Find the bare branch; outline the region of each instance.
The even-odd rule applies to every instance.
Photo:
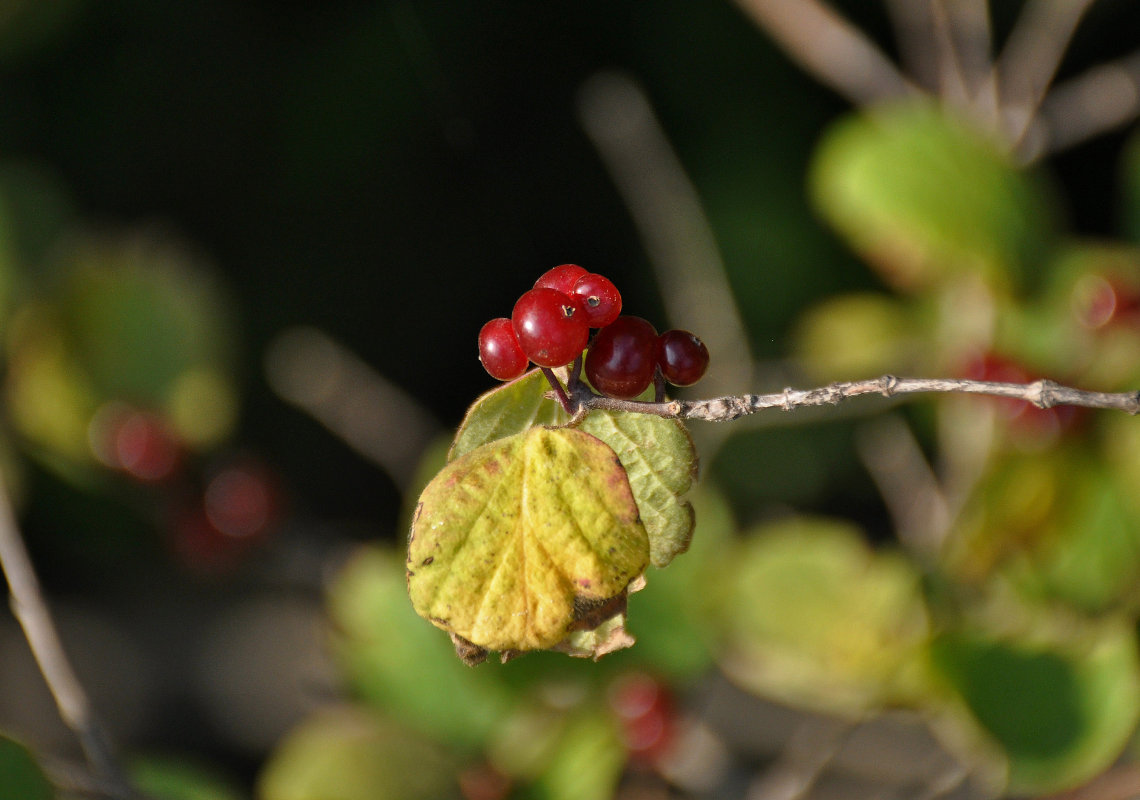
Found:
[[[1069,43],[1080,21],[1095,0],[1035,0],[1025,6],[1004,48],[997,65],[998,96],[1001,104],[1002,124],[1009,141],[1017,144],[1029,129],[1045,94],[1059,67]]]
[[[970,90],[966,83],[946,2],[942,0],[933,0],[931,7],[938,78],[939,95],[945,101],[960,109],[968,109],[970,105]]]
[[[929,563],[935,560],[943,545],[945,536],[950,527],[950,511],[943,489],[906,423],[897,415],[887,415],[876,421],[864,423],[856,432],[856,451],[884,500],[894,523],[899,540],[922,562]]]
[[[1123,58],[1091,68],[1078,76],[1056,86],[1044,99],[1034,126],[1025,135],[1020,156],[1026,163],[1065,149],[1126,124],[1140,116],[1140,49]]]
[[[934,42],[933,0],[886,0],[886,5],[894,30],[901,61],[908,76],[920,86],[932,92],[939,87],[939,75],[937,54]]]
[[[730,391],[730,381],[751,380],[753,365],[746,331],[725,274],[723,261],[697,192],[662,129],[642,88],[630,78],[619,73],[604,73],[591,78],[580,90],[578,108],[581,123],[600,155],[632,215],[656,273],[671,324],[698,333],[709,348],[718,353],[718,364],[704,380],[713,392]]]
[[[12,611],[23,630],[26,639],[64,722],[76,735],[97,778],[108,788],[110,796],[129,799],[135,795],[112,754],[112,748],[67,657],[41,591],[39,583],[15,519],[6,488],[0,482],[0,564],[8,584]]]
[[[912,93],[916,90],[872,41],[821,0],[736,0],[737,4],[795,60],[808,72],[856,105],[865,106]]]
[[[1044,409],[1064,405],[1124,411],[1134,415],[1140,413],[1140,392],[1113,393],[1091,392],[1068,387],[1046,379],[1024,384],[956,379],[901,378],[886,374],[882,377],[860,381],[839,382],[808,390],[787,389],[777,393],[732,396],[703,400],[675,400],[659,403],[619,400],[595,395],[583,385],[574,393],[574,399],[582,408],[617,410],[652,414],[668,418],[719,422],[730,421],[771,407],[789,411],[804,407],[831,405],[862,395],[880,395],[888,398],[907,394],[930,393],[958,393],[988,395],[1022,400]]]
[[[426,409],[404,391],[381,376],[336,340],[316,328],[293,328],[282,333],[272,343],[265,358],[265,368],[270,385],[279,396],[305,411],[351,447],[386,471],[398,486],[405,487],[411,478],[425,446],[440,429],[440,425]]]

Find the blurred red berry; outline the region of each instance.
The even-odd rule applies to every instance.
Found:
[[[623,739],[631,757],[639,760],[654,761],[666,752],[675,732],[676,714],[672,693],[666,686],[652,676],[641,673],[631,673],[618,678],[610,685],[608,693],[609,704],[620,723]]]

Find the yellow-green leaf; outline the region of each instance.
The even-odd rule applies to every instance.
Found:
[[[926,689],[919,665],[927,634],[927,619],[916,572],[900,556],[871,550],[855,527],[842,521],[803,518],[781,521],[761,527],[730,555],[722,590],[730,647],[723,667],[743,686],[766,695],[832,712],[859,713],[895,702],[912,700]]]
[[[630,582],[643,572],[649,561],[649,544],[624,468],[611,448],[595,437],[577,430],[537,427],[474,449],[448,464],[424,490],[413,521],[407,559],[408,587],[416,611],[437,626],[489,651],[548,649],[565,639],[576,622],[590,620],[605,601],[623,597]],[[625,604],[614,605],[617,614]]]
[[[678,498],[689,490],[696,476],[698,465],[695,448],[687,430],[680,421],[664,419],[653,415],[622,412],[594,411],[586,416],[578,428],[606,442],[617,454],[626,472],[649,537],[651,563],[657,567],[664,567],[677,555],[687,550],[692,537],[695,521],[691,504]]]

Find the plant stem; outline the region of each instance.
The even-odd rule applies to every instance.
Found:
[[[658,403],[620,400],[596,395],[583,386],[575,392],[574,401],[579,408],[615,410],[652,414],[668,418],[713,421],[730,421],[770,407],[787,411],[810,406],[835,405],[852,397],[875,394],[885,397],[922,393],[963,393],[988,395],[1023,400],[1043,409],[1064,405],[1121,410],[1134,415],[1140,413],[1140,392],[1108,393],[1079,390],[1046,379],[1024,384],[957,379],[898,378],[889,374],[880,377],[861,381],[839,382],[807,390],[787,389],[777,393],[732,396],[701,400],[674,400]]]
[[[575,405],[571,400],[565,389],[551,368],[541,367],[541,371],[551,386],[556,400],[567,414],[573,416],[575,409]],[[584,390],[588,394],[590,391],[587,387],[581,386],[576,389],[576,395]],[[579,364],[579,360],[575,360],[575,366]]]
[[[15,519],[6,488],[0,482],[0,565],[8,583],[12,611],[22,628],[30,648],[56,704],[62,719],[78,738],[89,763],[104,786],[112,787],[112,797],[131,798],[135,795],[112,754],[112,750],[66,655],[53,620],[45,602],[32,564]]]

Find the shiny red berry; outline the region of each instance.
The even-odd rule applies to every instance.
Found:
[[[483,326],[478,336],[479,358],[488,373],[497,380],[508,381],[519,377],[526,371],[528,360],[519,343],[510,319],[498,318],[490,321]]]
[[[534,288],[550,288],[568,295],[572,292],[575,283],[581,278],[589,274],[585,268],[574,264],[564,264],[555,267],[544,273],[534,284]]]
[[[588,341],[589,329],[584,316],[578,307],[566,294],[550,288],[540,287],[528,291],[519,298],[514,307],[511,320],[522,351],[529,360],[542,367],[560,367],[569,363],[581,354]]]
[[[599,274],[589,273],[576,280],[571,293],[577,300],[588,323],[591,328],[601,328],[609,325],[617,319],[623,306],[621,296],[614,284],[607,278]]]
[[[710,359],[708,349],[698,337],[688,331],[674,329],[662,333],[657,341],[656,361],[662,372],[663,377],[672,385],[682,387],[693,385],[706,373]]]
[[[656,366],[655,353],[657,334],[651,323],[639,317],[623,316],[598,331],[585,359],[586,377],[596,390],[608,396],[620,399],[634,399],[652,383]]]

